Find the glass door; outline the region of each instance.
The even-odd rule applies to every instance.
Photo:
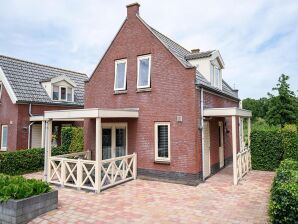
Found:
[[[127,124],[125,123],[103,123],[102,134],[102,160],[118,157],[119,157],[127,155]]]
[[[103,160],[112,158],[112,128],[103,128],[102,131],[102,158]]]

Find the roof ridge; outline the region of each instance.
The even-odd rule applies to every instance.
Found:
[[[190,53],[192,52],[186,49],[186,48],[179,44],[175,41],[164,34],[157,30],[151,26],[147,24],[150,28],[154,30],[167,38],[182,48],[189,53]]]
[[[18,61],[32,64],[41,66],[50,68],[58,70],[70,72],[78,74],[84,75],[88,77],[87,74],[79,72],[78,72],[71,70],[60,68],[44,64],[39,63],[26,60],[13,57],[9,56],[3,55],[0,54],[0,57],[8,58],[9,59]]]

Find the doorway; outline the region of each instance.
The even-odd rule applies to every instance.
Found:
[[[204,121],[204,130],[203,128],[204,134],[204,158],[203,177],[204,179],[209,176],[210,176],[211,172],[210,165],[210,130],[209,121]]]
[[[123,156],[127,155],[127,123],[103,123],[102,126],[102,160]]]
[[[224,165],[224,146],[223,131],[223,122],[221,121],[220,120],[218,125],[219,137],[219,165],[221,169]]]

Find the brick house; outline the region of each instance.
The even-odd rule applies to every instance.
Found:
[[[85,85],[85,105],[83,110],[51,111],[45,113],[48,125],[48,132],[51,133],[53,119],[84,119],[85,151],[91,151],[91,160],[69,160],[51,156],[51,141],[47,146],[48,169],[45,173],[49,182],[81,188],[93,189],[98,191],[137,176],[141,178],[159,179],[194,185],[207,178],[233,160],[234,185],[250,168],[249,134],[251,112],[241,109],[239,105],[238,91],[231,88],[222,78],[222,71],[225,65],[218,50],[202,52],[198,49],[189,51],[148,25],[139,15],[139,4],[135,3],[127,6],[127,16],[122,25],[89,79]],[[242,125],[243,117],[248,118],[248,145],[244,144]],[[72,164],[73,170],[64,168]]]
[[[44,147],[43,132],[44,128],[41,127],[44,125],[43,115],[44,111],[66,109],[70,109],[83,108],[84,104],[84,82],[88,77],[84,74],[65,70],[4,56],[0,55],[0,135],[1,151],[12,151],[20,149],[25,149],[35,147]],[[61,126],[76,124],[72,121],[68,122],[55,121],[53,132],[57,137],[53,143],[59,145],[60,143]]]

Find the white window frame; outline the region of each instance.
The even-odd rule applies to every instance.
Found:
[[[119,59],[121,60],[116,60],[115,63],[115,68],[114,83],[114,91],[117,91],[126,90],[127,80],[126,81],[127,67],[127,59]],[[121,88],[116,88],[117,80],[117,65],[121,63],[125,63],[125,67],[124,80],[124,86]]]
[[[54,85],[52,83],[52,92],[51,90],[52,94],[52,100],[55,101],[71,102],[74,102],[74,87],[60,86],[55,85],[59,88],[58,96],[58,100],[54,100],[53,98],[53,94],[54,88],[53,90]],[[71,90],[72,92],[72,101],[68,101],[67,98],[68,92],[68,88],[69,88],[73,89]],[[66,90],[66,97],[65,99],[61,99],[61,88],[65,88]]]
[[[7,151],[7,145],[5,148],[3,145],[3,136],[4,138],[3,133],[4,128],[7,128],[7,138],[6,141],[8,146],[8,125],[2,125],[1,128],[1,151]]]
[[[151,55],[145,55],[137,57],[137,88],[139,89],[150,88],[151,86]],[[139,81],[139,77],[140,61],[143,59],[149,59],[149,64],[148,79],[148,85],[142,86],[140,86],[138,85]]]
[[[170,122],[155,122],[154,132],[155,132],[154,136],[155,146],[155,161],[160,162],[170,162],[171,160],[171,141],[170,126]],[[168,158],[163,157],[159,157],[158,154],[158,126],[162,126],[160,125],[164,126],[164,125],[168,126]]]
[[[2,94],[3,88],[3,84],[4,83],[0,82],[0,103],[1,101]]]

